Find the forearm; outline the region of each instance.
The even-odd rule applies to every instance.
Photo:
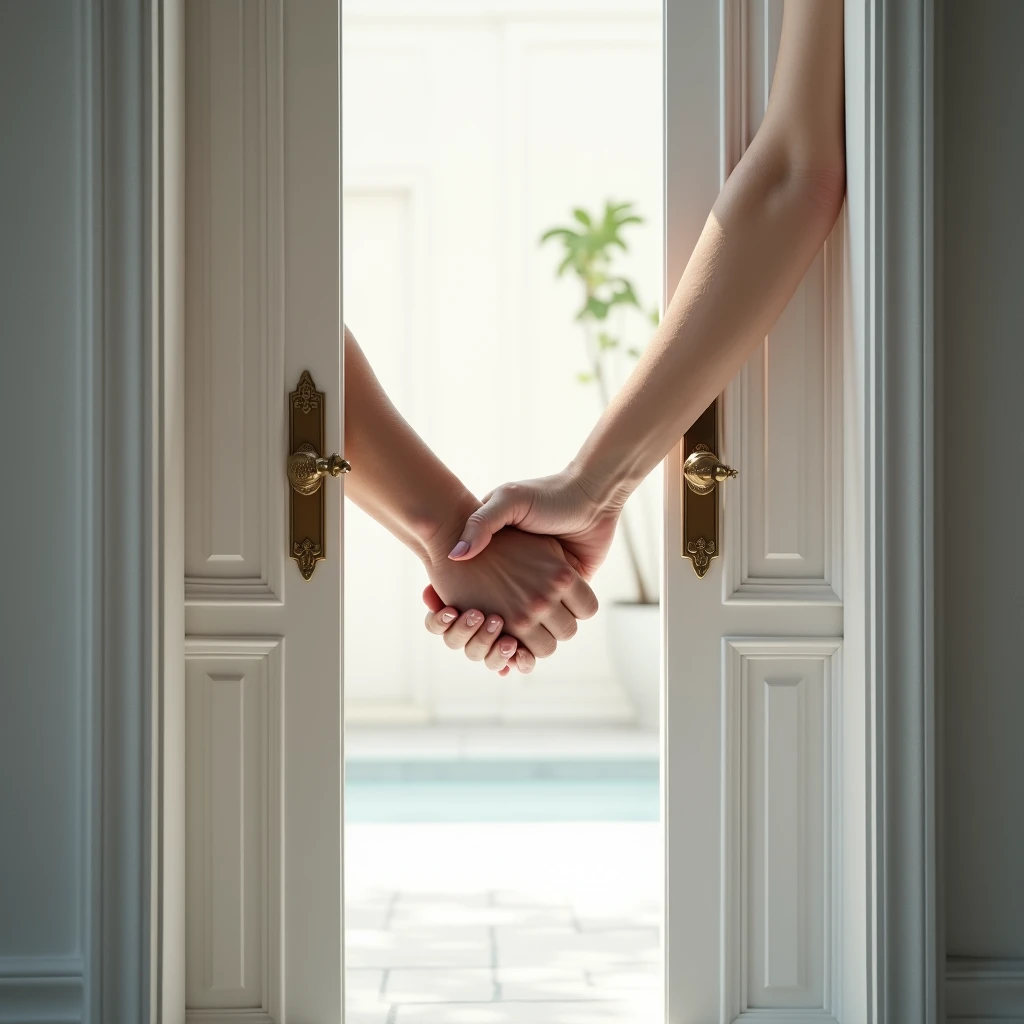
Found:
[[[378,381],[358,342],[345,328],[345,455],[354,467],[346,482],[346,494],[426,563],[444,557],[458,537],[464,521],[480,504],[456,476],[438,459],[395,408]]]
[[[780,315],[829,232],[841,207],[843,184],[840,178],[795,173],[770,153],[758,152],[754,144],[727,182],[712,211],[657,332],[634,371],[585,442],[572,467],[586,489],[601,503],[620,504],[666,454],[737,372]]]

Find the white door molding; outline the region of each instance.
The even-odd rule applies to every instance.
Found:
[[[847,354],[849,370],[863,385],[860,408],[851,411],[860,428],[858,451],[847,450],[847,473],[862,473],[862,489],[848,492],[859,507],[847,507],[858,530],[847,538],[847,574],[861,600],[846,596],[846,646],[864,666],[868,715],[866,786],[867,889],[871,920],[868,941],[869,1020],[934,1022],[941,1019],[941,916],[937,853],[937,700],[934,631],[936,572],[935,530],[935,325],[934,276],[935,0],[848,0],[846,9],[848,198],[851,229],[854,342]]]
[[[154,806],[159,797],[154,771],[154,713],[162,690],[165,635],[162,552],[165,524],[163,447],[161,229],[160,207],[162,135],[158,83],[162,0],[92,0],[87,13],[91,43],[90,137],[95,178],[93,214],[86,229],[90,237],[95,332],[92,339],[93,405],[93,605],[91,611],[95,674],[92,700],[93,772],[92,817],[96,824],[91,845],[92,922],[87,969],[87,1020],[123,1024],[149,1020],[153,1003]]]

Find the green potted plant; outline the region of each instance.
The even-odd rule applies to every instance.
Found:
[[[658,307],[645,308],[632,281],[615,271],[615,257],[629,250],[622,231],[630,226],[644,223],[631,202],[607,202],[599,215],[577,207],[572,212],[573,224],[554,226],[542,234],[540,244],[559,242],[563,251],[555,276],[573,275],[579,285],[582,302],[575,316],[583,335],[587,365],[578,375],[579,383],[596,388],[603,408],[607,407],[611,394],[612,361],[617,353],[635,361],[642,350],[625,342],[620,329],[623,314],[643,316],[647,326],[658,326]],[[608,632],[612,658],[617,675],[633,701],[641,726],[658,727],[660,662],[658,598],[647,582],[628,508],[623,511],[619,529],[634,582],[634,600],[614,602],[610,612]]]

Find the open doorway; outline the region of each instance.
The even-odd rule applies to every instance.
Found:
[[[619,3],[501,2],[409,4],[345,0],[343,7],[344,311],[392,399],[434,450],[480,496],[502,481],[555,471],[570,459],[602,408],[602,388],[614,390],[649,337],[662,279],[662,20],[659,0],[623,0]],[[489,674],[422,630],[421,566],[351,503],[346,510],[346,939],[348,1019],[367,1024],[484,1020],[485,1002],[509,1020],[640,1019],[659,994],[661,895],[658,738],[660,480],[655,475],[630,503],[628,523],[594,585],[603,609],[530,676]],[[544,233],[563,226],[601,246],[594,273],[623,280],[588,290],[588,267],[571,264],[559,275],[569,235]],[[602,225],[615,221],[617,239],[600,244]]]

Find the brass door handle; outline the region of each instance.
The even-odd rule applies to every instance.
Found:
[[[289,443],[286,469],[289,482],[289,532],[287,547],[289,556],[294,559],[304,580],[310,581],[318,562],[327,558],[326,500],[322,482],[325,476],[336,476],[350,471],[350,464],[337,453],[324,457],[319,454],[326,446],[325,412],[326,394],[317,390],[309,371],[302,371],[296,390],[288,394]]]
[[[700,444],[685,460],[683,466],[683,476],[689,488],[697,494],[707,494],[713,491],[718,483],[737,476],[737,471],[722,463],[714,453],[705,445]]]
[[[287,475],[293,490],[302,495],[312,495],[318,491],[325,476],[336,477],[341,474],[350,472],[352,466],[336,452],[326,457],[319,456],[314,446],[308,443],[303,443],[287,459]]]

